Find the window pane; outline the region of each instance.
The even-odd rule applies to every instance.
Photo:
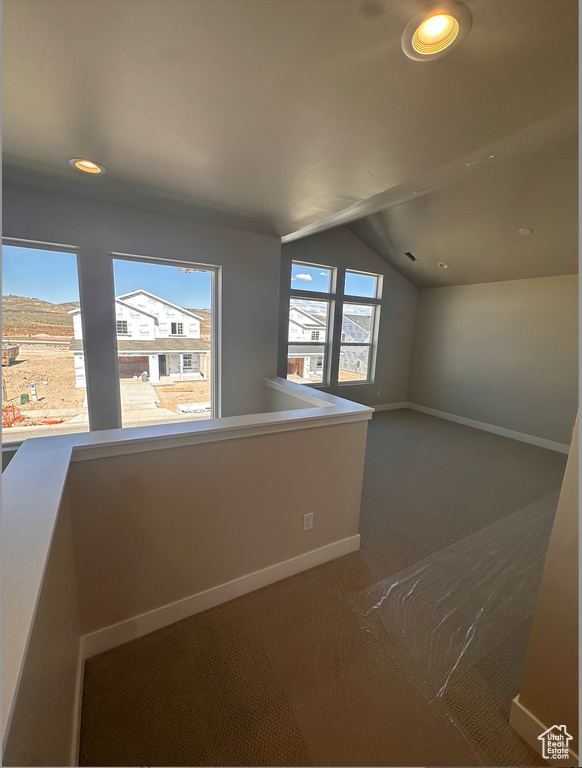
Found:
[[[329,315],[329,302],[298,299],[291,298],[290,303],[289,324],[288,341],[293,342],[299,342],[326,341]]]
[[[123,426],[135,426],[211,418],[211,360],[212,330],[211,326],[212,272],[203,268],[187,271],[182,267],[129,260],[114,259],[114,273],[116,300],[115,308],[118,333],[117,344]]]
[[[370,342],[372,336],[376,307],[370,306],[345,303],[343,307],[342,325],[341,342],[349,342],[353,343],[362,342]]]
[[[324,381],[325,347],[322,345],[307,346],[298,344],[291,344],[288,346],[287,365],[287,379],[293,381],[300,383],[320,383]]]
[[[344,291],[346,295],[376,298],[378,276],[363,274],[356,272],[346,271],[345,280],[345,287]]]
[[[298,290],[304,290],[328,293],[331,291],[331,278],[332,270],[328,268],[315,265],[311,266],[294,262],[292,266],[291,288]]]
[[[76,255],[21,247],[3,246],[2,343],[3,350],[2,373],[2,429],[4,442],[19,441],[29,437],[86,432],[89,428],[87,410],[83,345],[80,328],[79,297]],[[73,340],[73,327],[80,330]]]
[[[339,374],[338,379],[340,382],[368,380],[369,376],[370,346],[340,346]]]

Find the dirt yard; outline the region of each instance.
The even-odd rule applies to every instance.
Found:
[[[339,382],[346,381],[358,381],[365,380],[365,375],[361,374],[351,371],[340,369],[339,372]]]
[[[209,377],[207,380],[193,381],[178,381],[170,383],[166,381],[162,383],[154,383],[155,390],[160,402],[160,406],[175,411],[178,404],[185,404],[207,402],[211,401],[210,384]]]
[[[2,376],[5,386],[9,405],[15,405],[25,411],[55,409],[82,409],[86,388],[75,388],[75,381],[73,355],[68,350],[68,344],[56,345],[43,345],[21,344],[17,359],[11,365],[2,367]],[[30,384],[35,383],[38,400],[32,402]],[[29,402],[25,405],[20,405],[20,394],[29,394]]]

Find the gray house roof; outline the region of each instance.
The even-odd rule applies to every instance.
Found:
[[[142,352],[152,354],[175,352],[210,351],[210,344],[204,341],[195,339],[157,338],[146,340],[117,340],[118,352]],[[83,351],[83,339],[72,339],[68,351],[75,352]]]
[[[372,316],[370,315],[350,314],[345,314],[343,316],[364,330],[370,333]]]
[[[306,346],[299,344],[289,343],[288,356],[291,358],[299,356],[299,357],[307,355],[314,356],[322,356],[325,352],[317,346]]]

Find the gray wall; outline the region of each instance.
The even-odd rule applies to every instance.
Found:
[[[323,390],[369,406],[381,404],[406,401],[416,305],[418,290],[371,249],[344,226],[283,245],[282,249],[280,345],[279,350],[279,371],[285,370],[290,269],[291,260],[318,263],[324,265],[370,272],[383,275],[383,291],[380,318],[377,361],[375,380],[373,384],[336,385]]]
[[[86,351],[91,344],[94,353],[91,359],[86,355],[89,393],[100,415],[99,428],[118,427],[119,392],[117,374],[113,277],[109,253],[114,252],[222,266],[222,416],[229,416],[261,412],[264,408],[264,378],[276,375],[279,276],[280,270],[280,242],[278,238],[196,221],[185,217],[161,214],[43,191],[35,188],[6,185],[3,194],[3,236],[78,246],[81,295],[84,305],[84,334]]]
[[[70,467],[67,487],[70,494],[80,607],[81,631],[85,634],[133,617],[358,534],[367,422],[361,421],[189,446],[74,462]],[[315,509],[313,530],[302,531],[303,513]],[[310,499],[309,510],[302,505],[301,498]],[[321,481],[332,476],[333,482]],[[300,477],[301,493],[297,490]]]
[[[408,400],[431,408],[569,445],[577,409],[577,379],[578,275],[569,275],[420,290],[419,294]]]

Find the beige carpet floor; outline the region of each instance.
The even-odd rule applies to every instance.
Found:
[[[407,410],[375,414],[369,429],[362,507],[360,551],[189,618],[86,661],[80,756],[80,765],[383,766],[535,766],[545,764],[506,724],[511,700],[518,692],[537,590],[566,460],[566,456]]]

